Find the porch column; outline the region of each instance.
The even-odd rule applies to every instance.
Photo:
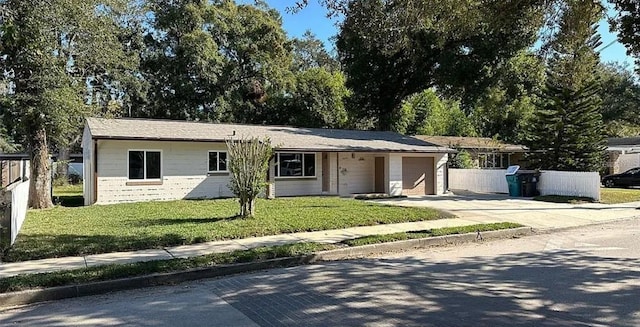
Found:
[[[269,160],[268,179],[266,194],[268,199],[273,199],[276,197],[276,193],[275,172],[275,158],[274,160],[273,158]]]
[[[402,195],[403,186],[402,183],[402,155],[397,153],[390,153],[388,157],[388,164],[386,168],[388,172],[387,171],[388,181],[388,194],[391,196],[398,196]]]

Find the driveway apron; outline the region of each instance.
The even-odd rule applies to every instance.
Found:
[[[462,219],[481,223],[512,222],[535,228],[542,229],[573,227],[618,220],[640,217],[640,202],[635,202],[609,205],[596,203],[576,204],[566,204],[535,201],[529,198],[514,198],[500,194],[484,194],[464,193],[451,195],[414,197],[378,200],[376,202],[385,204],[412,207],[429,207],[449,212]]]

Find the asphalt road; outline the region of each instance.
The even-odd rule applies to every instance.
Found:
[[[640,326],[640,220],[620,222],[516,239],[392,254],[370,259],[317,264],[168,286],[60,301],[0,311],[0,326],[102,326],[125,325],[156,326],[411,326]]]

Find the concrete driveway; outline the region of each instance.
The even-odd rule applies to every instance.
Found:
[[[456,192],[456,194],[439,196],[410,197],[406,198],[377,200],[376,202],[386,204],[413,207],[429,207],[449,212],[464,220],[482,223],[505,222],[513,222],[540,229],[573,227],[631,218],[640,217],[640,202],[635,202],[609,205],[596,203],[578,204],[565,204],[542,202],[524,198],[512,198],[507,195],[497,194],[481,194],[465,192]]]

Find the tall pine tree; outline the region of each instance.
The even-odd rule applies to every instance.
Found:
[[[533,168],[568,171],[598,171],[602,167],[605,145],[599,93],[601,88],[596,72],[599,56],[595,49],[601,44],[595,25],[602,15],[602,8],[599,3],[588,1],[568,1],[561,18],[559,31],[551,46],[551,56],[548,64],[547,79],[541,102],[535,112],[533,122],[526,141],[531,151],[530,160]]]

